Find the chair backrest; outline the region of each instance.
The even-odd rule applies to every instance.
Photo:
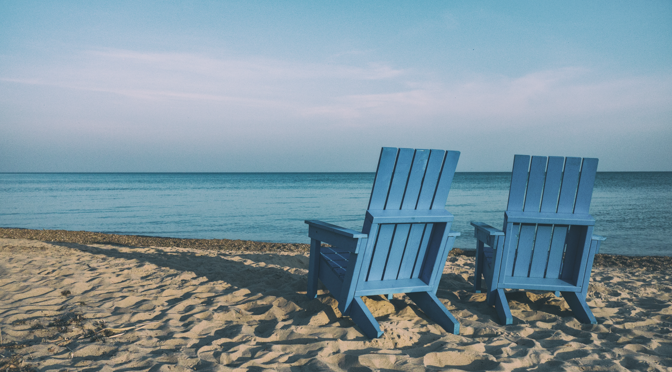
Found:
[[[552,157],[516,155],[514,159],[510,191],[504,225],[506,236],[503,273],[513,278],[548,279],[561,279],[574,285],[580,285],[587,256],[594,220],[589,214],[589,210],[597,168],[598,158]]]
[[[383,148],[381,153],[368,208],[369,211],[382,210],[444,210],[460,152],[436,150]],[[436,229],[432,223],[409,223],[383,224],[374,228],[375,236],[372,236],[372,220],[367,212],[362,233],[369,234],[369,245],[364,257],[362,279],[368,282],[385,280],[423,278],[427,283],[431,274],[422,268],[427,265],[428,247],[432,245],[432,240],[441,240],[444,230],[449,231],[450,225],[442,224],[443,229]]]

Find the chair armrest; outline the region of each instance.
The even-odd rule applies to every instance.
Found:
[[[323,230],[327,231],[350,238],[358,238],[367,237],[367,234],[362,233],[354,230],[343,228],[339,226],[316,220],[305,220],[304,222],[310,226],[313,227],[319,228]]]
[[[315,220],[306,220],[305,223],[309,225],[309,236],[310,238],[318,241],[327,243],[333,246],[345,249],[355,254],[359,252],[359,247],[366,243],[368,236],[367,234],[344,228],[331,224]]]
[[[504,232],[491,226],[481,222],[476,222],[472,221],[470,224],[475,227],[474,237],[480,241],[494,248],[496,248],[494,244],[498,236],[505,236]]]
[[[594,234],[593,234],[591,238],[591,244],[596,244],[597,246],[595,252],[595,254],[598,254],[600,249],[601,242],[607,239],[606,238],[606,237]]]

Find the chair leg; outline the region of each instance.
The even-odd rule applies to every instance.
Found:
[[[351,318],[359,327],[366,336],[370,338],[377,338],[383,335],[378,323],[373,316],[360,297],[356,296],[350,306],[349,310],[349,314]]]
[[[320,258],[320,254],[321,242],[315,239],[311,239],[311,249],[309,259],[309,268],[307,288],[307,298],[313,299],[317,297],[318,282],[319,274]]]
[[[572,310],[575,316],[580,322],[590,324],[598,324],[592,312],[588,306],[582,293],[570,292],[561,292],[563,297],[567,302],[569,306]]]
[[[416,292],[407,294],[427,316],[442,327],[448,332],[458,335],[459,334],[460,324],[456,319],[446,308],[434,294],[427,292]]]
[[[496,305],[495,304],[497,296],[497,289],[491,290],[488,289],[486,299],[487,304],[490,306]]]
[[[495,299],[495,307],[500,320],[505,325],[509,325],[513,323],[512,315],[503,289],[497,289],[494,295]]]
[[[475,261],[475,266],[474,289],[474,293],[481,293],[481,285],[483,273],[483,265],[485,258],[483,252],[483,243],[479,241],[477,244],[476,254]]]

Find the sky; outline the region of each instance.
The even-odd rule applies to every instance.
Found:
[[[600,171],[672,171],[672,1],[134,1],[0,1],[0,172],[374,172],[382,146],[461,150],[457,171],[510,171],[514,154],[598,157]]]

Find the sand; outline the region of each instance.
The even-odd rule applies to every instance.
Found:
[[[461,335],[447,334],[402,294],[389,301],[380,297],[365,299],[385,333],[380,339],[367,340],[349,318],[340,315],[336,301],[323,289],[314,301],[305,297],[308,255],[303,247],[237,250],[125,245],[121,244],[47,241],[0,237],[0,370],[108,371],[129,370],[175,371],[188,370],[386,371],[468,370],[665,371],[672,370],[672,286],[668,258],[631,259],[605,258],[594,269],[587,301],[600,324],[587,326],[574,319],[564,300],[549,293],[513,292],[508,294],[515,324],[506,326],[498,324],[494,308],[485,305],[485,295],[472,293],[474,258],[464,255],[449,257],[437,295],[461,324]]]

